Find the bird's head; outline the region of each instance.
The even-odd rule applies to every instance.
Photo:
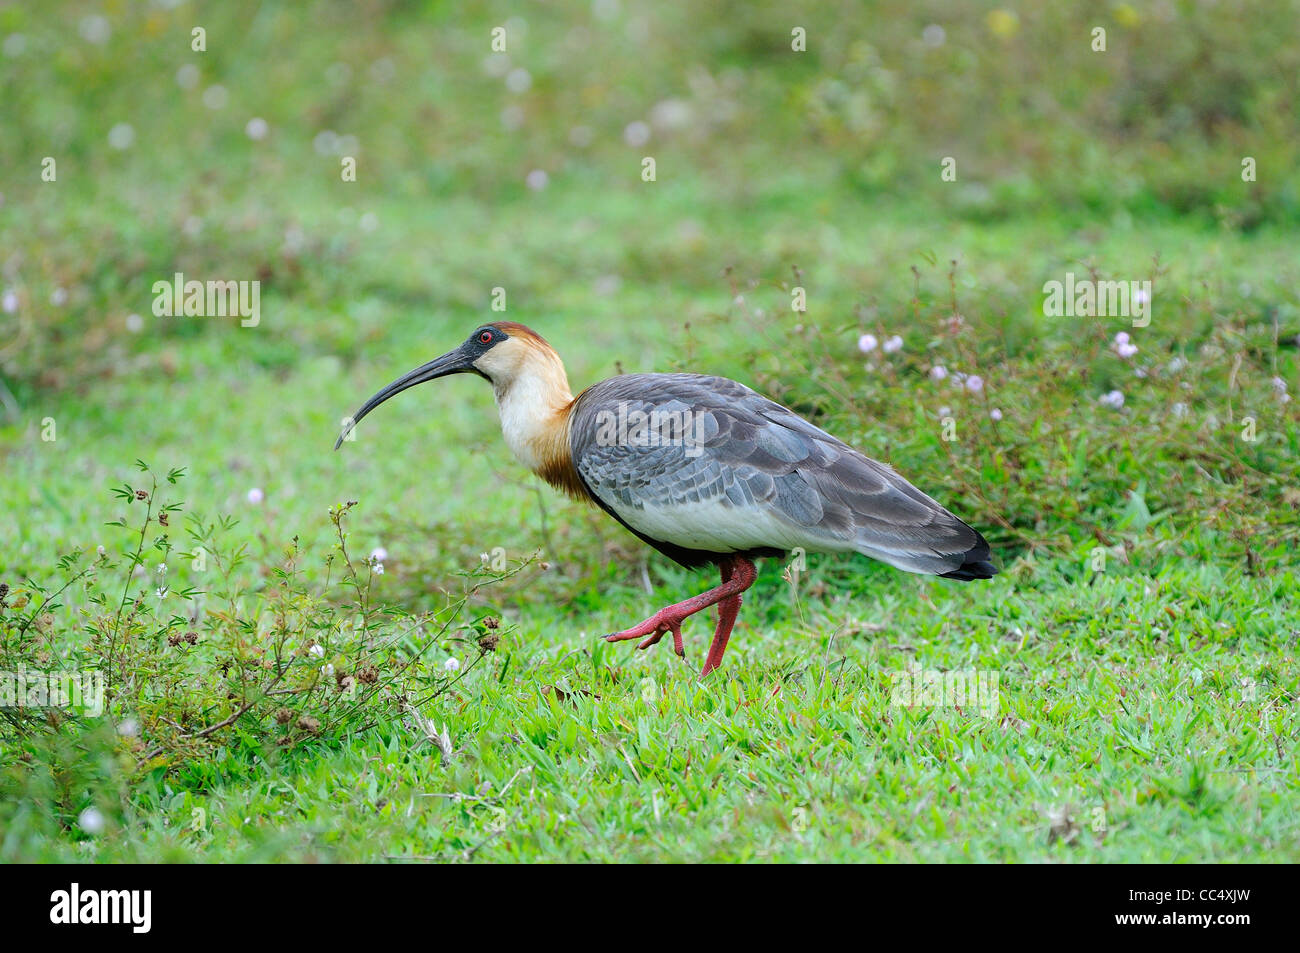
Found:
[[[367,400],[346,425],[335,446],[336,451],[352,428],[366,415],[388,399],[418,384],[453,374],[473,372],[491,382],[499,397],[510,389],[517,379],[543,368],[556,369],[567,392],[567,385],[559,359],[543,338],[525,326],[512,322],[495,322],[477,327],[459,347],[413,370],[394,381]]]

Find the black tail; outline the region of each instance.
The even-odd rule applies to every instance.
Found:
[[[977,532],[978,543],[963,555],[963,563],[956,569],[938,574],[942,577],[955,579],[961,581],[969,581],[991,578],[1000,571],[990,560],[991,553],[988,544]]]
[[[962,581],[969,581],[992,578],[999,572],[998,568],[991,562],[987,560],[974,560],[965,563],[956,570],[939,574],[945,578],[950,578]]]

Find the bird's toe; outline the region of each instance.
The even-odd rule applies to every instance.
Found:
[[[662,631],[657,631],[638,644],[637,648],[640,650],[645,650],[658,643],[666,632]]]

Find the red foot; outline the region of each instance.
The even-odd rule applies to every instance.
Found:
[[[685,657],[681,625],[686,618],[712,605],[718,604],[718,623],[701,675],[705,677],[719,666],[741,604],[741,594],[751,586],[756,576],[756,569],[751,561],[739,556],[731,556],[719,563],[722,583],[714,589],[682,602],[666,607],[632,628],[605,636],[606,640],[611,642],[643,638],[637,649],[646,649],[658,643],[665,634],[671,632],[674,638],[674,650],[680,657]]]
[[[658,643],[665,634],[671,632],[674,637],[674,652],[684,658],[685,654],[681,628],[681,622],[691,613],[677,614],[673,612],[679,606],[671,606],[660,611],[632,628],[605,636],[605,640],[612,642],[634,639],[649,635],[636,648],[643,650]]]

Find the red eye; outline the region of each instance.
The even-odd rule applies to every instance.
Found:
[[[492,331],[484,330],[479,336],[480,343],[487,344],[492,341]]]

